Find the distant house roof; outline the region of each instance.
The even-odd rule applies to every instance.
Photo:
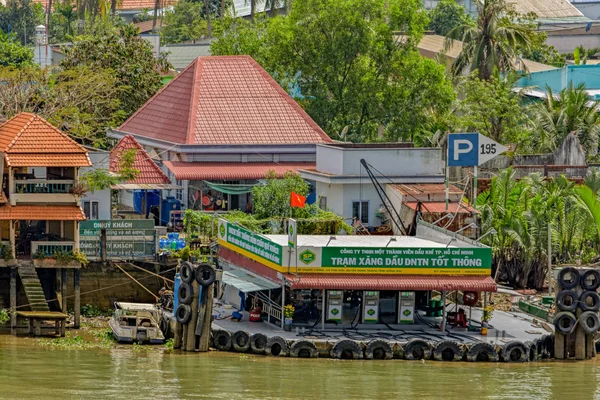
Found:
[[[593,24],[589,28],[586,26],[582,26],[566,28],[549,30],[545,31],[548,36],[559,36],[582,35],[600,35],[600,25]]]
[[[392,188],[394,189],[403,195],[410,196],[414,196],[428,194],[441,194],[446,192],[446,184],[392,184]],[[449,194],[460,194],[463,192],[459,188],[454,185],[449,185]]]
[[[126,151],[131,150],[136,150],[134,162],[132,168],[139,171],[138,175],[135,179],[124,182],[127,184],[169,184],[170,180],[163,172],[159,166],[152,160],[142,146],[137,142],[133,136],[128,135],[123,137],[111,151],[109,156],[110,160],[110,171],[116,173],[120,173],[120,163],[122,154]]]
[[[509,2],[514,4],[515,8],[518,13],[525,14],[533,12],[542,20],[547,19],[561,19],[575,17],[580,17],[585,18],[581,12],[567,0],[513,0]]]
[[[236,17],[246,17],[251,15],[251,0],[233,0],[232,14]],[[270,5],[267,10],[267,1],[263,0],[254,0],[255,4],[255,13],[261,13],[270,10]],[[285,7],[281,6],[275,6],[276,10],[281,10]],[[281,2],[282,5],[284,2]]]
[[[151,19],[152,20],[135,23],[133,25],[138,28],[140,33],[148,33],[152,31],[154,21]],[[165,22],[160,19],[157,19],[156,29],[159,30],[167,25]]]
[[[449,62],[453,62],[461,53],[463,46],[463,42],[458,40],[454,40],[448,51],[444,51],[446,37],[440,36],[441,35],[425,34],[417,46],[419,53],[424,57],[433,59],[439,56],[443,56],[447,57]],[[521,58],[520,65],[515,65],[516,69],[523,69],[523,65],[528,72],[535,72],[556,69],[555,67],[530,60]]]
[[[136,10],[140,10],[144,9],[153,10],[155,6],[155,0],[122,0],[119,2],[117,2],[117,11],[121,10],[124,11]],[[167,7],[175,5],[177,2],[177,0],[161,0],[160,9]],[[48,5],[49,1],[47,0],[33,0],[34,3],[40,3],[46,10]],[[53,1],[52,5],[55,5],[57,1]]]
[[[156,94],[120,127],[118,131],[172,143],[194,145],[261,145],[330,143],[331,139],[325,133],[310,117],[277,83],[255,60],[248,56],[219,56],[215,57],[199,57]]]
[[[173,66],[177,70],[182,70],[189,66],[195,59],[201,56],[210,56],[210,39],[193,44],[173,44],[167,45],[161,48],[161,51],[168,52],[167,59]]]
[[[82,221],[86,219],[86,216],[80,206],[74,205],[19,205],[15,206],[7,205],[0,206],[0,220],[49,220],[54,221],[67,220]]]
[[[58,129],[37,115],[23,112],[0,125],[0,152],[4,153],[4,157],[9,167],[33,166],[62,167],[83,167],[91,165],[87,150]]]

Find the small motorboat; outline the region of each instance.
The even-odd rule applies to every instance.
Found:
[[[160,322],[162,319],[162,311],[156,306],[152,304],[137,303],[115,302],[115,311],[113,317],[109,320],[109,324],[118,343],[131,343],[136,342],[140,344],[161,344],[166,340],[160,326]]]

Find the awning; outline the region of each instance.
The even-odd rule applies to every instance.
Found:
[[[49,220],[58,221],[63,220],[67,221],[71,220],[76,221],[81,221],[87,219],[81,207],[74,205],[53,205],[49,206],[41,205],[20,205],[16,206],[4,205],[0,207],[0,220]]]
[[[415,291],[444,290],[448,291],[457,290],[476,291],[497,292],[497,285],[491,276],[452,276],[432,275],[428,276],[414,275],[365,275],[343,274],[302,274],[298,277],[291,275],[286,276],[293,289],[327,289],[350,290],[379,290],[402,291]]]
[[[235,270],[224,271],[222,279],[225,284],[230,285],[245,293],[279,288],[282,287],[278,284],[241,269],[233,269]]]
[[[311,168],[315,168],[315,163],[295,162],[190,162],[164,161],[164,165],[172,172],[178,180],[223,180],[227,181],[264,179],[268,171],[274,171],[278,177],[283,177],[287,171],[291,171],[296,172],[301,169]]]
[[[472,207],[465,203],[448,203],[448,209],[446,210],[446,202],[421,202],[421,213],[445,213],[472,214],[477,211]],[[413,210],[417,210],[417,202],[406,202],[405,205]]]
[[[204,181],[205,184],[210,188],[225,194],[236,195],[245,194],[251,192],[255,185],[250,185],[228,184],[220,184]]]

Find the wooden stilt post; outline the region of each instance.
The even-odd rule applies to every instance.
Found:
[[[81,293],[80,286],[80,269],[74,269],[73,277],[74,283],[74,328],[79,330],[80,326],[80,319],[81,301],[80,297]]]
[[[195,280],[192,282],[193,292],[193,300],[191,304],[192,314],[191,318],[188,324],[186,345],[185,348],[186,351],[195,351],[196,347],[196,326],[198,319],[198,306],[199,288],[199,284]]]
[[[67,271],[65,268],[61,268],[61,277],[62,291],[61,289],[62,295],[62,303],[61,308],[63,313],[67,313],[68,302],[67,301],[68,297],[67,293],[68,289],[67,282]]]
[[[17,269],[14,267],[10,267],[10,300],[11,322],[11,334],[16,335],[17,315],[16,317],[17,305],[17,284],[16,286]]]
[[[183,325],[178,322],[176,322],[174,336],[174,349],[178,349],[182,348],[182,343]]]
[[[214,297],[213,293],[215,284],[209,286],[202,289],[202,300],[200,306],[201,310],[200,314],[201,314],[202,319],[198,321],[198,324],[201,328],[199,348],[199,352],[205,352],[209,351],[210,345],[211,328],[212,322],[212,317],[213,301]]]
[[[566,357],[566,336],[558,332],[555,332],[554,351],[556,360],[557,359],[565,359]]]

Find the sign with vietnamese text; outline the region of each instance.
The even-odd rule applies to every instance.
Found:
[[[274,242],[267,238],[242,227],[231,223],[223,219],[219,219],[218,225],[218,241],[220,245],[231,249],[256,261],[269,265],[282,266],[282,246]]]
[[[88,220],[80,222],[80,249],[86,256],[89,260],[98,260],[102,258],[102,244],[101,242],[102,230],[106,230],[106,259],[127,259],[154,258],[157,250],[156,241],[156,233],[153,220]]]

